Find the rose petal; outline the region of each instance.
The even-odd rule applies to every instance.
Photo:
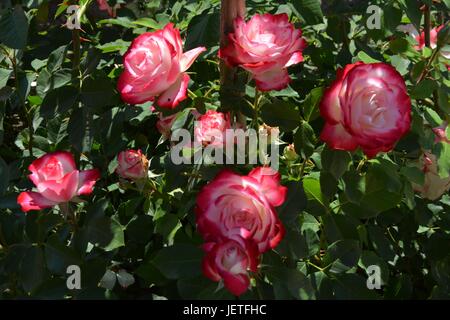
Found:
[[[190,67],[198,56],[203,52],[206,51],[206,47],[197,47],[197,48],[190,50],[186,52],[181,56],[180,63],[180,71],[183,72],[190,68]]]
[[[98,179],[99,179],[101,175],[99,170],[97,169],[91,169],[93,170],[89,170],[81,171],[79,173],[78,190],[77,194],[80,195],[87,195],[93,192],[93,187]]]
[[[35,192],[21,192],[17,198],[17,202],[21,207],[22,212],[27,212],[31,210],[41,210],[46,208],[50,208],[56,205],[57,203],[48,199],[44,197],[39,193]]]
[[[172,86],[168,88],[165,92],[160,95],[157,102],[160,107],[169,108],[174,108],[183,100],[187,98],[187,93],[186,95],[188,85],[190,78],[188,74],[184,73],[179,76],[179,77]]]

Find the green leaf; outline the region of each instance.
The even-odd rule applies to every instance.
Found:
[[[42,98],[50,90],[59,88],[67,84],[71,81],[71,69],[61,69],[51,74],[45,67],[39,74],[37,81],[37,92]]]
[[[97,48],[101,50],[104,53],[109,53],[113,52],[118,51],[122,54],[125,53],[129,46],[130,46],[131,42],[122,40],[123,39],[117,39],[117,40],[110,42],[97,46]]]
[[[45,274],[45,261],[43,252],[42,248],[35,246],[30,246],[26,251],[21,263],[20,268],[20,276],[23,288],[27,292],[31,292],[35,290],[44,280]]]
[[[4,127],[5,109],[5,105],[4,103],[0,101],[0,147],[3,143],[4,137]]]
[[[383,260],[387,261],[391,261],[395,258],[395,253],[393,245],[386,235],[382,228],[375,226],[368,226],[367,229],[370,240],[373,247],[378,254]]]
[[[322,193],[320,184],[319,180],[309,177],[303,178],[303,187],[308,201],[307,203],[308,213],[315,215],[322,213],[328,209],[328,202],[326,198]]]
[[[363,62],[366,63],[376,63],[380,62],[379,60],[375,59],[370,56],[365,52],[363,51],[359,51],[357,55],[358,59]]]
[[[310,158],[313,153],[315,149],[316,138],[315,133],[312,127],[307,122],[303,121],[300,125],[296,132],[294,136],[294,143],[295,151],[299,154],[305,159]]]
[[[118,221],[113,218],[103,217],[104,218],[95,219],[89,222],[86,229],[86,239],[90,242],[102,248],[106,251],[111,251],[125,245],[124,238],[124,233],[122,225]]]
[[[320,116],[319,105],[324,92],[324,88],[322,87],[317,87],[319,88],[315,88],[310,91],[302,105],[303,115],[304,115],[304,119],[309,122],[314,120]]]
[[[406,177],[409,181],[420,185],[423,185],[425,177],[424,173],[420,168],[416,167],[403,167],[400,171],[400,173]]]
[[[53,72],[60,68],[64,60],[68,46],[67,45],[63,45],[51,52],[47,61],[47,69],[49,72]]]
[[[392,51],[396,54],[403,53],[407,51],[410,47],[410,45],[408,41],[406,39],[402,38],[397,38],[395,39],[390,41],[389,46]]]
[[[212,13],[204,14],[195,16],[190,22],[188,26],[187,32],[187,36],[186,40],[185,45],[186,50],[190,50],[202,46],[209,48],[213,47],[218,45],[219,41],[220,33],[220,14],[217,10]]]
[[[292,104],[281,100],[275,99],[272,103],[268,103],[264,104],[261,108],[261,116],[264,122],[268,125],[274,127],[279,127],[285,131],[292,131],[299,125],[300,121],[300,116],[298,111],[296,107]]]
[[[89,151],[93,142],[93,136],[92,119],[85,108],[78,108],[73,111],[69,121],[67,130],[69,134],[69,141],[78,151],[83,152]]]
[[[53,234],[45,243],[45,255],[46,263],[47,267],[50,272],[62,275],[66,275],[66,270],[69,265],[80,265],[82,261],[75,251],[71,248],[65,245],[59,240],[57,235]]]
[[[402,196],[402,184],[396,168],[393,164],[380,158],[380,161],[374,161],[370,167],[366,176],[366,191],[361,200],[362,206],[371,209],[366,211],[367,214],[373,213],[376,214],[390,209],[395,207],[400,203]],[[383,198],[383,202],[379,200]]]
[[[279,215],[283,222],[290,224],[294,222],[297,218],[300,213],[306,208],[307,202],[302,182],[296,181],[290,181],[285,185],[288,191],[287,194],[286,199],[282,206],[278,209]]]
[[[152,236],[153,224],[152,217],[145,215],[141,215],[134,218],[128,223],[126,227],[126,231],[127,239],[134,241],[140,244],[145,244],[149,242]],[[132,213],[136,212],[133,209]]]
[[[0,68],[0,89],[6,86],[7,83],[12,72],[12,70],[3,68]]]
[[[428,79],[424,79],[426,80],[421,81],[418,85],[414,87],[411,93],[411,97],[415,99],[423,99],[427,98],[432,95],[433,91],[437,89],[438,87],[436,81]]]
[[[401,75],[406,75],[408,72],[408,68],[411,62],[407,59],[400,57],[402,56],[396,55],[391,57],[391,63]]]
[[[323,23],[323,14],[321,8],[321,1],[317,0],[295,0],[292,4],[296,10],[296,14],[301,16],[305,20],[307,24],[312,25]]]
[[[441,142],[434,145],[433,149],[433,153],[437,155],[438,173],[441,179],[444,179],[450,176],[450,144],[445,142]],[[446,132],[448,138],[450,130],[448,126]]]
[[[21,6],[17,4],[13,9],[3,14],[0,18],[0,42],[11,48],[16,49],[24,49],[27,43],[28,33],[28,20]]]
[[[343,273],[337,275],[331,279],[329,278],[323,278],[321,286],[321,299],[355,300],[359,300],[363,299],[368,300],[378,299],[379,297],[376,292],[368,289],[366,284],[367,278],[355,273]],[[326,295],[322,296],[322,292],[326,292]]]
[[[304,274],[297,270],[285,267],[284,266],[280,267],[272,267],[267,273],[268,278],[269,278],[275,287],[283,288],[287,295],[291,295],[293,297],[297,299],[315,299],[315,293],[312,286],[310,281]],[[281,299],[283,297],[276,297],[277,299]],[[288,297],[284,297],[285,299]]]
[[[361,255],[361,249],[358,241],[354,240],[340,240],[330,245],[324,257],[324,263],[327,265],[332,264],[329,271],[333,273],[340,273],[345,272],[352,268],[356,266]]]
[[[9,167],[5,161],[3,160],[1,156],[0,157],[0,178],[1,176],[0,183],[0,195],[3,195],[6,191],[9,185],[9,180],[10,172]]]
[[[142,17],[144,18],[139,18],[139,19],[133,22],[133,24],[146,27],[152,29],[160,29],[161,27],[159,23],[152,19],[147,17]]]
[[[421,12],[419,3],[415,0],[399,0],[399,2],[401,6],[410,20],[414,25],[417,30],[421,30],[421,26],[422,12]]]
[[[42,104],[40,108],[40,115],[44,118],[53,118],[59,115],[63,115],[73,107],[74,107],[77,101],[78,97],[78,91],[75,87],[69,86],[65,86],[48,92],[43,100]]]
[[[203,253],[201,249],[195,246],[186,244],[175,244],[174,246],[166,247],[159,251],[152,261],[152,262],[164,276],[170,279],[178,279],[195,277],[201,274],[201,260],[203,256]]]
[[[322,158],[322,163],[323,169],[329,172],[337,179],[341,178],[344,173],[348,170],[352,158],[349,152],[337,150],[332,150],[328,147],[324,147],[321,154]]]
[[[81,92],[81,99],[83,103],[90,107],[99,108],[116,104],[118,101],[114,85],[108,77],[104,76],[100,76],[96,77],[90,77],[84,80],[82,85]]]

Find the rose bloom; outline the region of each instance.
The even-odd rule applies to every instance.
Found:
[[[29,171],[31,171],[30,179],[37,188],[37,192],[29,191],[20,193],[17,200],[18,203],[21,207],[22,211],[27,212],[31,210],[39,210],[52,207],[58,204],[72,201],[76,201],[76,197],[82,195],[87,195],[91,193],[96,182],[100,177],[100,172],[96,169],[81,171],[77,170],[75,162],[72,154],[68,152],[53,152],[45,155],[34,161],[29,167]]]
[[[280,180],[279,173],[268,167],[254,168],[247,176],[241,176],[227,169],[223,170],[208,184],[202,189],[197,198],[196,214],[198,229],[206,241],[216,241],[221,238],[230,238],[236,236],[240,236],[255,243],[261,253],[276,247],[284,235],[284,228],[281,223],[274,208],[281,205],[285,200],[287,188],[279,184]]]
[[[210,144],[216,146],[222,146],[226,141],[226,130],[231,128],[230,117],[228,113],[223,113],[212,110],[208,110],[204,115],[200,115],[197,119],[196,125],[194,129],[194,137],[195,141],[204,145],[205,146]]]
[[[105,11],[107,12],[110,17],[116,17],[116,10],[120,8],[120,4],[117,4],[113,7],[112,7],[108,4],[107,0],[97,0],[97,4],[98,4],[100,10]]]
[[[227,239],[223,242],[218,243],[210,242],[203,245],[203,249],[207,253],[202,262],[202,267],[204,275],[213,281],[217,281],[224,280],[224,285],[234,296],[239,296],[245,292],[248,288],[250,283],[248,273],[248,271],[256,272],[258,265],[258,251],[254,244],[237,237],[236,239]]]
[[[158,96],[157,103],[160,107],[173,108],[177,106],[179,102],[185,99],[188,84],[190,77],[185,71],[189,68],[200,53],[206,50],[204,47],[199,47],[183,53],[182,42],[180,35],[179,30],[174,28],[173,24],[169,23],[161,30],[153,32],[147,32],[137,37],[132,43],[124,57],[124,71],[121,75],[118,82],[118,89],[124,101],[131,104],[138,104],[153,100]]]
[[[425,34],[423,30],[420,35],[416,28],[411,24],[402,25],[397,28],[399,30],[407,33],[416,40],[417,44],[413,48],[419,51],[425,47]],[[430,34],[430,45],[431,49],[435,49],[437,47],[438,35],[439,31],[444,28],[444,24],[435,28],[431,29]],[[450,52],[441,50],[441,55],[447,59],[450,59]]]
[[[320,112],[326,122],[320,138],[333,149],[353,151],[359,146],[370,159],[380,152],[386,152],[391,150],[399,139],[410,129],[411,117],[411,103],[403,78],[392,66],[382,63],[365,64],[360,62],[353,64],[349,64],[343,69],[338,69],[337,78],[325,92],[320,105]]]
[[[287,67],[297,64],[303,60],[302,52],[306,46],[306,42],[301,36],[303,32],[299,29],[295,29],[293,24],[290,23],[287,14],[281,14],[276,15],[266,14],[256,14],[246,23],[242,17],[236,17],[234,24],[234,33],[228,34],[229,40],[227,46],[220,49],[219,55],[228,65],[235,66],[239,66],[251,73],[258,89],[262,91],[279,90],[286,88],[290,82],[290,78],[288,74]]]
[[[149,162],[145,155],[139,150],[134,150],[130,149],[119,153],[117,158],[118,162],[118,166],[116,169],[116,173],[121,177],[125,179],[134,180],[138,180],[144,178],[148,176],[148,172]]]
[[[156,124],[156,127],[160,134],[166,139],[168,139],[171,135],[171,128],[178,114],[179,113],[177,113],[164,117],[161,112],[159,115],[159,119]]]
[[[446,178],[441,178],[438,173],[437,160],[435,155],[430,152],[425,152],[419,161],[419,166],[421,166],[425,176],[424,185],[412,184],[415,191],[420,193],[425,198],[433,201],[439,199],[442,195],[450,190],[450,176]]]

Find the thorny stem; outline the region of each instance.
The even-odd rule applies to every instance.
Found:
[[[11,57],[7,51],[1,45],[0,47],[10,61],[13,68],[15,83],[16,92],[20,102],[20,106],[21,106],[26,118],[28,126],[29,132],[29,141],[28,146],[29,156],[33,158],[33,136],[34,132],[31,112],[32,108],[27,109],[24,98],[21,96],[20,91],[19,75],[18,71],[16,55],[16,50],[13,50],[13,56]]]
[[[228,44],[228,33],[232,32],[234,19],[239,16],[245,17],[246,7],[245,0],[221,0],[221,10],[220,27],[221,31],[220,38],[220,47],[223,48]],[[222,108],[230,106],[225,106],[226,101],[225,96],[229,94],[229,90],[225,90],[233,87],[236,81],[237,69],[226,65],[224,61],[220,60],[220,65],[221,99],[221,104]],[[236,115],[238,123],[245,126],[245,118],[239,111]]]
[[[76,230],[78,226],[77,223],[76,215],[75,213],[70,206],[70,202],[69,204],[68,202],[59,204],[60,209],[63,213],[64,218],[71,224],[74,230]]]
[[[430,10],[428,5],[425,5],[424,8],[424,19],[425,27],[424,25],[425,43],[426,47],[431,47],[431,21]]]

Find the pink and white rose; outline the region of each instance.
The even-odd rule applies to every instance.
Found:
[[[417,44],[413,47],[418,51],[422,50],[425,46],[425,32],[423,31],[419,34],[416,28],[411,24],[402,25],[397,28],[399,30],[409,34],[409,35],[415,39]],[[439,31],[445,27],[442,25],[437,27],[430,30],[430,48],[433,49],[437,48],[438,36]],[[445,58],[450,60],[450,51],[441,50],[441,55]]]
[[[120,4],[117,4],[113,7],[112,7],[108,4],[107,0],[97,0],[97,4],[98,4],[100,10],[105,11],[107,12],[110,17],[116,17],[116,10],[120,8]]]
[[[336,79],[326,91],[320,105],[320,112],[326,122],[320,138],[333,149],[353,151],[359,147],[370,158],[375,156],[380,152],[387,152],[393,149],[397,141],[409,131],[411,122],[411,103],[404,80],[398,72],[390,65],[383,63],[366,64],[360,62],[353,64],[349,64],[343,69],[338,70]]]
[[[196,121],[196,125],[194,129],[194,135],[195,141],[205,146],[208,145],[221,146],[225,144],[226,140],[226,130],[231,128],[230,117],[228,113],[219,112],[212,110],[208,110],[205,114],[198,117]]]
[[[97,169],[78,171],[72,154],[68,152],[60,152],[48,153],[34,161],[29,167],[31,173],[29,177],[36,187],[37,192],[32,191],[22,192],[18,197],[17,202],[21,207],[22,211],[27,212],[31,210],[41,210],[45,208],[50,208],[56,205],[76,200],[77,196],[90,194],[93,190],[93,186],[100,177],[100,173]]]
[[[230,292],[236,296],[241,296],[248,288],[250,283],[248,271],[256,272],[258,265],[258,251],[254,244],[238,237],[234,239],[227,239],[222,242],[217,243],[213,242],[204,243],[203,248],[206,254],[202,262],[202,267],[204,275],[213,281],[219,281],[223,279],[224,285]]]
[[[262,91],[281,90],[287,87],[290,81],[287,67],[297,64],[303,61],[303,57],[302,52],[306,46],[306,42],[302,37],[302,31],[294,27],[286,14],[279,14],[275,15],[267,14],[256,14],[246,23],[242,17],[235,18],[234,27],[234,33],[229,33],[229,41],[227,46],[220,49],[219,56],[228,64],[232,66],[239,66],[251,73],[256,83],[258,89]]]
[[[239,236],[246,240],[255,242],[260,253],[272,249],[278,245],[284,235],[284,228],[276,213],[274,207],[279,206],[285,201],[287,188],[280,185],[280,174],[270,168],[260,167],[254,169],[246,176],[241,176],[227,169],[222,171],[207,185],[202,189],[197,198],[196,214],[198,229],[206,241],[216,242],[220,239],[227,239]]]
[[[122,96],[122,100],[131,104],[138,104],[153,100],[157,97],[157,103],[160,107],[169,108],[175,108],[179,103],[187,97],[186,93],[190,77],[186,72],[200,53],[206,50],[204,47],[199,47],[183,53],[182,42],[180,35],[179,30],[174,28],[172,23],[169,23],[161,30],[153,32],[147,32],[137,37],[132,43],[124,57],[124,71],[121,75],[118,82],[118,90]]]

